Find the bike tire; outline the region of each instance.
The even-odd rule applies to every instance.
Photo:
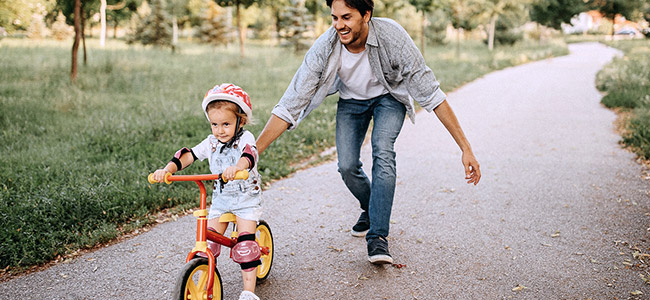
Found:
[[[271,232],[270,227],[264,220],[260,220],[257,226],[256,235],[256,240],[260,246],[269,248],[269,255],[262,255],[260,259],[262,264],[257,267],[257,283],[261,283],[267,279],[270,273],[273,261],[274,251],[273,237]]]
[[[208,259],[204,258],[194,258],[183,267],[175,285],[173,294],[173,299],[183,300],[192,299],[203,299],[207,292],[208,271],[209,265]],[[213,296],[212,300],[222,300],[223,288],[220,275],[216,267],[214,271]]]

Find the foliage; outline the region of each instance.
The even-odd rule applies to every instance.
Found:
[[[282,46],[292,47],[296,53],[307,50],[311,45],[310,28],[314,26],[313,16],[308,13],[304,0],[291,0],[291,5],[284,8],[280,15],[280,36],[283,40]]]
[[[55,0],[4,0],[0,2],[0,27],[4,27],[10,34],[16,30],[26,30],[31,25],[33,14],[44,15],[54,7],[56,2]]]
[[[425,34],[427,39],[431,44],[436,45],[441,45],[445,44],[446,37],[446,33],[447,25],[450,23],[447,14],[441,9],[436,9],[431,13],[427,15],[428,23],[425,29]]]
[[[45,24],[43,15],[35,14],[33,14],[31,23],[30,24],[27,31],[28,33],[28,37],[32,39],[42,39],[49,35],[49,30]]]
[[[597,76],[597,88],[606,93],[601,101],[606,107],[626,109],[632,112],[632,116],[626,125],[627,129],[623,136],[623,142],[637,152],[637,154],[646,159],[650,159],[650,40],[628,40],[611,43],[609,45],[619,48],[625,52],[625,57],[616,58],[599,72]]]
[[[74,29],[66,23],[66,19],[62,12],[58,12],[60,13],[57,15],[56,22],[52,25],[52,29],[51,32],[53,37],[57,40],[64,40],[68,38],[74,34]]]
[[[134,34],[127,40],[131,43],[138,42],[144,45],[165,46],[172,47],[172,38],[171,17],[165,9],[165,0],[152,0],[151,7],[151,13],[146,16],[136,28]]]
[[[556,29],[560,29],[563,22],[569,24],[571,19],[576,15],[586,10],[586,7],[583,0],[535,0],[532,4],[530,10],[530,16],[531,20],[540,24]]]
[[[587,0],[586,4],[588,8],[597,10],[601,12],[607,19],[613,20],[616,15],[619,14],[629,19],[631,18],[634,11],[642,6],[643,3],[647,2],[647,0]]]
[[[202,14],[202,22],[200,28],[200,38],[201,42],[216,45],[226,45],[230,42],[230,38],[232,27],[230,23],[231,19],[229,18],[228,11],[213,2],[210,2]]]

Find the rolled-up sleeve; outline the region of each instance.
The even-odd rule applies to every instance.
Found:
[[[419,103],[421,107],[430,112],[434,109],[446,99],[447,95],[440,89],[440,85],[433,72],[426,64],[422,56],[412,40],[405,42],[401,52],[402,65],[403,67],[402,72],[409,95],[417,102]]]
[[[307,53],[301,65],[294,76],[281,99],[272,111],[272,113],[290,124],[289,129],[294,129],[298,124],[300,117],[312,100],[313,97],[319,87],[320,79],[327,61],[327,56],[323,48],[319,46],[319,40],[310,49]]]

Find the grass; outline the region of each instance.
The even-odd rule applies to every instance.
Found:
[[[625,40],[607,43],[611,46],[624,51],[624,57],[616,58],[599,72],[597,78],[597,87],[606,94],[601,101],[606,107],[619,109],[630,114],[623,126],[623,143],[630,148],[641,157],[646,160],[650,159],[650,40]]]
[[[252,98],[257,123],[247,127],[257,136],[302,60],[302,56],[293,55],[285,49],[271,47],[260,43],[249,43],[246,58],[240,59],[237,47],[216,48],[188,43],[181,45],[180,52],[173,54],[168,50],[126,45],[119,41],[111,41],[101,49],[97,40],[88,39],[88,65],[80,65],[78,83],[71,84],[69,78],[70,42],[38,41],[4,38],[0,42],[0,203],[0,269],[19,271],[23,268],[47,262],[81,248],[88,248],[105,243],[125,233],[152,222],[156,213],[171,208],[177,211],[196,206],[198,202],[196,187],[188,185],[148,185],[146,174],[164,165],[176,150],[184,146],[194,146],[210,133],[199,104],[205,91],[216,83],[233,82],[245,88]],[[491,71],[526,62],[567,53],[564,43],[538,44],[522,44],[490,52],[480,43],[465,43],[458,57],[453,46],[428,47],[425,55],[445,90],[450,91]],[[336,98],[331,96],[295,130],[280,137],[262,156],[259,169],[266,181],[292,174],[296,165],[334,145],[334,122]],[[183,173],[208,173],[208,165],[198,163]]]

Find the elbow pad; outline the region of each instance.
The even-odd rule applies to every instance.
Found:
[[[178,171],[182,170],[183,168],[180,158],[183,154],[188,153],[188,152],[192,154],[193,161],[197,160],[196,156],[192,150],[186,147],[181,148],[183,149],[178,150],[170,161],[176,165]]]

